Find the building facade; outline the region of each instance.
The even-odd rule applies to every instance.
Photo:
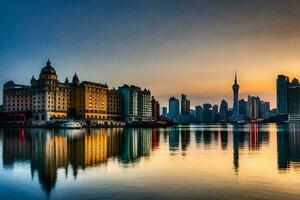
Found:
[[[173,96],[173,98],[172,96],[169,100],[169,112],[168,116],[170,119],[174,119],[178,117],[179,115],[179,100]]]
[[[248,96],[248,117],[252,120],[257,120],[259,117],[260,101],[260,99],[257,95],[257,97],[253,96]]]
[[[68,101],[69,103],[69,91],[68,84],[59,82],[57,76],[55,69],[51,66],[51,62],[48,60],[45,67],[41,71],[38,79],[34,79],[34,75],[31,80],[32,100],[32,115],[34,121],[48,121],[57,118],[63,118],[67,117],[68,113],[69,106]]]
[[[107,102],[108,110],[108,118],[113,120],[117,120],[118,121],[122,119],[123,106],[123,102],[122,93],[115,89],[111,89],[113,90],[108,90],[108,104]]]
[[[288,113],[289,113],[288,117],[289,121],[300,121],[300,86],[299,82],[295,77],[289,85],[288,88]]]
[[[222,122],[226,122],[228,119],[228,104],[224,99],[221,101],[220,108],[220,121]]]
[[[190,115],[190,101],[188,100],[186,95],[182,94],[181,103],[181,115]]]
[[[152,98],[152,102],[151,100],[152,104],[152,117],[154,121],[158,121],[160,117],[160,105],[158,101],[156,100],[155,99],[153,95]]]
[[[276,98],[277,110],[277,114],[287,114],[288,112],[288,92],[289,78],[286,76],[282,75],[278,75],[276,82]]]
[[[143,90],[142,91],[140,87],[135,86],[123,85],[124,86],[118,88],[118,90],[122,93],[123,99],[123,110],[124,120],[129,123],[139,121],[152,121],[152,110],[151,93],[150,91],[145,89]]]

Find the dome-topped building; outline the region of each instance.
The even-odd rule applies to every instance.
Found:
[[[57,75],[55,70],[51,65],[51,63],[49,59],[48,60],[45,67],[43,68],[42,69],[40,73],[39,79],[55,80],[57,80]]]

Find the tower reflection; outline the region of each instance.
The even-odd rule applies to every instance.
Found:
[[[295,168],[300,168],[299,161],[300,163],[300,124],[298,123],[291,123],[285,126],[281,125],[277,130],[277,142],[278,168],[281,172],[288,169],[292,167]]]

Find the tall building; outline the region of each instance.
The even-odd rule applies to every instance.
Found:
[[[220,121],[225,122],[227,121],[228,117],[228,104],[224,99],[221,101],[220,110]]]
[[[154,96],[152,96],[152,117],[154,120],[155,121],[159,120],[160,114],[160,106],[159,102],[155,100]]]
[[[203,120],[203,109],[201,105],[199,105],[195,107],[195,113],[197,122],[202,122]]]
[[[124,85],[123,86],[118,88],[118,90],[122,93],[123,97],[123,113],[125,121],[131,123],[129,122],[142,121],[151,121],[152,119],[152,110],[151,93],[150,91],[145,89],[143,90],[139,87],[131,85],[132,86]]]
[[[167,112],[167,107],[162,107],[162,115],[166,117],[168,113]]]
[[[253,120],[257,120],[259,117],[260,102],[260,98],[257,96],[258,97],[252,96],[248,96],[248,117]]]
[[[170,119],[174,119],[178,117],[179,115],[179,100],[173,96],[173,98],[172,96],[169,100],[169,112],[168,116]]]
[[[234,83],[232,87],[233,91],[233,116],[238,116],[239,114],[239,107],[238,100],[239,86],[237,82],[237,76],[235,72],[235,78]]]
[[[219,120],[218,109],[218,105],[214,105],[212,108],[212,122],[218,122]]]
[[[186,95],[182,94],[181,103],[181,115],[190,115],[190,101],[188,100]]]
[[[260,117],[263,119],[267,119],[269,118],[270,108],[270,102],[265,101],[261,101],[260,104]]]
[[[295,77],[289,85],[288,88],[288,105],[289,121],[300,121],[300,86],[299,82]]]
[[[212,121],[212,108],[211,104],[207,103],[205,104],[203,104],[203,122],[206,123],[211,123]]]
[[[286,76],[282,75],[278,75],[276,82],[276,96],[277,110],[277,114],[287,114],[288,112],[288,92],[289,78]]]
[[[247,116],[247,101],[244,100],[244,99],[240,99],[242,100],[239,100],[239,115],[246,116]]]

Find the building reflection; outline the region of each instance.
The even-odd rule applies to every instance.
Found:
[[[197,148],[202,148],[204,151],[219,148],[223,151],[228,151],[232,156],[230,163],[232,163],[233,170],[237,175],[241,164],[239,159],[248,153],[260,151],[264,146],[269,144],[270,136],[270,129],[266,129],[265,125],[252,124],[247,126],[231,125],[222,125],[214,127],[200,127],[191,132],[190,128],[144,129],[140,128],[136,129],[125,129],[121,128],[101,129],[65,130],[60,131],[56,130],[36,129],[2,129],[3,165],[6,169],[13,167],[15,163],[20,162],[28,163],[31,168],[32,179],[37,177],[46,194],[49,195],[55,186],[57,180],[59,168],[65,172],[66,177],[70,175],[76,178],[81,171],[91,167],[100,166],[106,166],[109,161],[116,161],[127,167],[142,160],[141,158],[148,158],[153,152],[158,150],[161,143],[169,145],[165,147],[170,151],[172,156],[181,155],[186,156],[188,151],[194,147],[191,143],[195,143]],[[277,138],[278,168],[282,171],[299,166],[300,158],[300,124],[291,124],[285,128],[277,128]],[[180,151],[180,155],[175,153]]]
[[[169,133],[169,150],[172,152],[179,150],[180,134],[178,129],[174,128],[175,129],[171,129]]]
[[[122,145],[122,149],[120,157],[120,161],[124,163],[134,162],[138,161],[140,157],[145,156],[150,156],[150,153],[152,145],[152,129],[125,129],[124,134]]]
[[[227,124],[223,125],[221,127],[221,133],[220,131],[221,137],[221,148],[222,150],[226,150],[228,145],[228,133]]]
[[[300,163],[300,124],[298,123],[291,123],[287,126],[281,126],[280,129],[278,127],[277,136],[277,141],[278,165],[278,169],[282,171],[292,168],[300,168],[299,161]]]
[[[88,167],[99,165],[107,162],[109,158],[116,158],[121,154],[121,150],[123,137],[123,129],[110,129],[72,130],[64,131],[40,129],[3,129],[3,167],[12,167],[17,162],[30,162],[32,178],[37,174],[40,184],[47,195],[50,195],[51,190],[54,188],[57,180],[57,169],[64,169],[67,177],[68,173],[68,166],[71,165],[73,172],[73,176],[76,178],[79,169],[84,169]],[[141,148],[142,154],[140,155],[149,155],[151,139],[149,143],[149,135],[148,138],[143,138],[143,144],[139,146],[146,146],[145,148]]]

